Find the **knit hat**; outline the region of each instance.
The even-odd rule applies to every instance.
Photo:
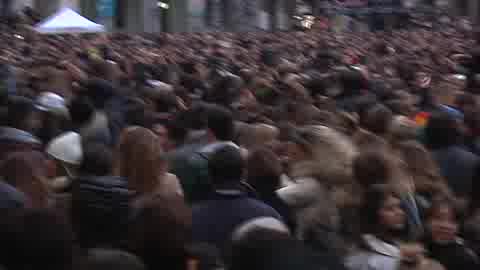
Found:
[[[80,165],[82,161],[83,157],[82,145],[81,141],[81,137],[78,133],[72,132],[67,132],[53,139],[47,146],[46,151],[48,154],[56,159],[71,165]]]

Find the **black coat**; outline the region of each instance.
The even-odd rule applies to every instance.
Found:
[[[443,245],[436,244],[430,241],[426,246],[429,252],[429,257],[440,262],[444,266],[446,270],[470,270],[479,269],[480,265],[477,255],[460,241],[454,243]]]

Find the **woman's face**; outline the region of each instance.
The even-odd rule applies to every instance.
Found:
[[[378,213],[380,225],[384,227],[388,231],[395,230],[400,230],[405,227],[406,219],[405,214],[401,206],[401,200],[393,196],[388,196],[383,204],[382,208],[380,208]]]
[[[445,205],[438,208],[433,212],[428,221],[428,225],[430,229],[432,240],[436,243],[440,244],[444,244],[452,242],[455,240],[458,229],[458,224],[455,217],[453,209],[447,205]]]

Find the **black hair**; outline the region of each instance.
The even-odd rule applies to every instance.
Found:
[[[238,182],[240,182],[244,172],[245,164],[244,160],[238,148],[233,146],[227,145],[215,151],[210,158],[208,163],[209,171],[209,175],[214,185],[220,186],[224,184],[228,184]]]
[[[8,120],[7,122],[8,126],[21,129],[24,129],[25,122],[36,110],[33,100],[25,97],[18,96],[14,96],[9,98],[8,103]]]
[[[208,106],[207,112],[208,118],[207,122],[208,124],[208,128],[218,140],[225,141],[232,141],[234,137],[234,127],[233,116],[231,112],[227,109],[221,106],[216,105]]]
[[[425,129],[425,133],[427,145],[430,149],[437,149],[447,147],[456,144],[459,140],[459,136],[458,125],[454,117],[445,112],[435,112],[430,118]]]
[[[101,176],[105,176],[110,174],[112,166],[112,162],[113,158],[112,152],[109,147],[103,144],[95,143],[91,143],[89,144],[84,144],[83,155],[83,160],[80,168],[80,172],[86,175]]]
[[[69,110],[70,110],[70,116],[72,121],[74,125],[79,126],[77,127],[82,126],[92,119],[95,109],[93,104],[88,97],[77,97],[71,102]]]
[[[178,145],[182,144],[186,139],[188,134],[188,130],[183,124],[178,122],[179,121],[170,121],[165,125],[168,131],[168,137]]]

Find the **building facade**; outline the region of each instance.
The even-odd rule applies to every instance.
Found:
[[[49,16],[61,7],[70,7],[92,20],[102,24],[112,31],[143,32],[175,32],[216,30],[227,31],[239,31],[260,29],[267,30],[278,29],[283,30],[290,29],[290,19],[295,11],[297,0],[20,0],[16,1],[12,0],[12,9],[20,9],[26,5],[32,6],[43,16]],[[476,22],[480,22],[480,0],[437,0],[441,1],[448,1],[451,10],[457,14],[468,16]],[[302,0],[312,6],[314,15],[325,0]],[[403,0],[408,1],[428,1],[426,0]]]

